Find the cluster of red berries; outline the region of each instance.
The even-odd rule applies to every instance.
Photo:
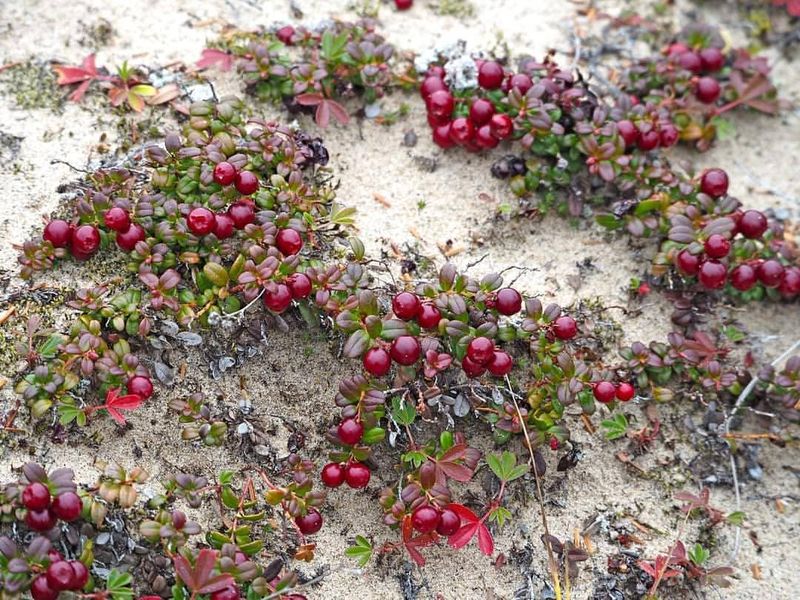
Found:
[[[31,583],[30,592],[33,600],[57,600],[61,591],[81,591],[89,581],[89,572],[86,566],[78,560],[64,560],[56,550],[50,550],[49,555],[50,563],[46,570],[34,578]]]
[[[429,124],[433,131],[433,141],[442,148],[450,148],[458,145],[475,152],[496,147],[500,141],[510,138],[514,131],[512,119],[508,114],[498,111],[496,105],[489,98],[477,97],[471,99],[455,97],[445,82],[445,72],[441,66],[435,65],[430,67],[421,85],[420,92],[426,103]],[[477,60],[478,84],[483,93],[501,89],[506,93],[515,87],[524,95],[533,85],[530,77],[524,74],[510,74],[497,61],[485,61]]]
[[[23,489],[21,497],[22,504],[27,510],[25,521],[26,525],[31,529],[38,532],[45,532],[50,530],[55,526],[58,519],[68,522],[74,521],[80,516],[82,509],[82,502],[79,496],[73,491],[64,491],[53,498],[47,485],[40,482],[32,482]]]
[[[721,92],[721,87],[718,81],[708,74],[720,71],[725,64],[725,57],[720,49],[713,47],[709,47],[698,50],[694,50],[682,43],[677,42],[670,45],[667,50],[667,55],[672,63],[696,75],[692,80],[694,93],[697,99],[704,104],[713,104],[719,99]]]
[[[395,0],[395,5],[397,10],[402,11],[410,9],[413,5],[413,0]]]
[[[622,382],[616,385],[608,381],[599,381],[593,385],[593,394],[596,400],[602,403],[607,404],[611,403],[615,399],[624,402],[630,401],[635,395],[635,390],[632,384],[626,382]]]
[[[411,521],[413,528],[422,534],[429,533],[434,531],[440,535],[447,536],[453,535],[461,526],[461,519],[457,513],[449,508],[439,509],[430,505],[424,505],[415,509],[412,514]]]
[[[667,148],[677,144],[681,134],[667,115],[654,112],[650,118],[640,119],[635,123],[627,118],[616,122],[617,130],[627,149],[631,149],[635,147],[644,152],[650,151],[660,147]]]
[[[335,488],[341,486],[344,482],[350,487],[354,489],[365,488],[369,483],[371,476],[371,471],[367,465],[358,461],[351,461],[345,464],[337,463],[329,463],[324,466],[321,473],[321,478],[324,485],[331,488]]]
[[[51,243],[54,248],[67,248],[76,260],[86,260],[96,253],[101,243],[101,237],[98,229],[91,225],[83,225],[76,227],[61,219],[54,219],[47,223],[43,231],[43,239]]]

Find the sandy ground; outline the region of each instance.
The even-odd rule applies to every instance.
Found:
[[[339,200],[358,209],[358,224],[369,255],[376,256],[396,245],[443,262],[438,246],[450,242],[464,251],[452,258],[461,267],[484,257],[471,271],[478,275],[512,266],[525,267],[508,272],[520,288],[566,305],[598,297],[605,305],[626,306],[628,278],[640,272],[649,248],[635,249],[595,228],[577,230],[557,218],[509,223],[492,218],[500,204],[512,200],[504,184],[488,176],[492,158],[453,152],[444,157],[429,140],[422,105],[412,100],[410,117],[391,128],[371,123],[323,131],[334,173],[340,179]],[[234,408],[243,380],[276,456],[286,455],[286,438],[292,425],[309,429],[306,452],[320,463],[325,459],[321,434],[330,420],[335,381],[351,371],[334,357],[337,349],[306,330],[286,336],[271,334],[269,348],[259,348],[261,357],[216,382],[207,377],[207,357],[178,351],[174,359],[188,362],[189,375],[132,417],[133,429],[120,438],[109,425],[92,426],[91,431],[105,441],[95,447],[45,444],[34,456],[50,465],[71,464],[85,483],[97,477],[92,462],[96,457],[132,466],[134,448],[142,451],[140,462],[156,481],[179,468],[204,473],[243,466],[243,457],[231,449],[196,450],[178,441],[165,407],[170,396],[200,390]],[[291,20],[288,1],[144,1],[83,0],[67,3],[25,0],[0,4],[0,64],[36,58],[77,62],[93,48],[88,32],[106,20],[114,26],[107,44],[97,48],[98,65],[125,60],[148,65],[195,61],[223,22],[251,26]],[[331,572],[309,594],[316,598],[402,598],[404,586],[418,589],[419,598],[511,598],[539,598],[545,573],[540,520],[529,483],[528,500],[519,503],[515,520],[497,538],[497,551],[506,555],[530,542],[534,561],[525,574],[516,560],[498,567],[472,547],[456,554],[444,548],[428,550],[429,563],[422,571],[396,556],[360,571],[342,553],[356,533],[387,539],[374,498],[381,486],[375,481],[366,495],[335,491],[324,512],[328,524],[318,536],[319,553],[315,563],[298,567],[311,576],[322,566]],[[670,494],[677,489],[698,489],[689,466],[695,455],[682,426],[685,407],[661,407],[665,436],[640,464],[659,476],[643,479],[612,457],[625,446],[574,427],[584,458],[568,475],[551,470],[546,483],[551,532],[564,540],[598,517],[604,524],[630,516],[664,533],[644,535],[648,555],[668,549],[681,517]],[[0,270],[7,292],[19,287],[11,243],[21,243],[60,202],[55,188],[77,176],[64,162],[82,168],[101,158],[97,147],[104,135],[114,145],[117,119],[92,105],[65,104],[62,112],[18,109],[7,86],[0,86],[0,134],[20,138],[0,149]],[[747,517],[733,589],[699,589],[693,597],[732,598],[793,598],[800,581],[795,541],[800,530],[798,479],[786,467],[798,464],[798,450],[764,447],[758,454],[763,478],[742,483],[742,507]],[[435,16],[423,1],[403,15],[381,6],[382,31],[396,46],[422,51],[443,36],[467,37],[477,47],[492,48],[501,36],[513,51],[539,54],[551,47],[570,53],[575,4],[568,2],[475,1],[476,17]],[[686,153],[698,165],[720,165],[732,174],[732,191],[755,208],[779,207],[800,218],[800,117],[796,111],[775,119],[748,115],[734,120],[737,134],[702,157]],[[796,307],[764,305],[748,311],[728,310],[752,335],[755,356],[773,358],[794,341],[800,320]],[[623,341],[662,339],[669,330],[670,304],[654,293],[643,311],[625,319]],[[589,599],[607,570],[607,557],[618,549],[602,528],[593,537],[595,552],[583,568],[572,597]],[[777,85],[787,99],[799,101],[798,62],[774,55]],[[329,16],[354,18],[350,2],[299,1],[310,22]],[[744,40],[743,26],[723,4],[705,3],[703,13],[709,21],[723,24],[735,40]],[[724,565],[733,548],[734,529],[721,529],[711,563]],[[734,510],[733,491],[723,486],[712,491],[713,504],[726,512]],[[0,453],[0,479],[23,458],[17,451]],[[300,345],[312,356],[313,368],[301,367],[291,349]],[[241,93],[232,78],[219,77],[217,91]],[[414,148],[402,146],[403,133],[412,128],[420,138]],[[674,11],[677,24],[688,22],[683,1]],[[601,8],[616,13],[624,2],[599,2]],[[421,167],[420,158],[438,160],[433,173]],[[396,96],[385,101],[389,109],[403,99]],[[388,200],[388,206],[375,201],[375,193]],[[753,564],[760,568],[760,580],[753,577]],[[265,106],[265,115],[283,116]],[[644,422],[637,407],[628,410]],[[7,385],[3,401],[12,397]]]

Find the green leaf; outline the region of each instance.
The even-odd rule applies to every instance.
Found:
[[[710,551],[706,550],[700,543],[696,543],[693,548],[689,550],[688,555],[692,563],[698,566],[703,565],[707,561],[710,556]]]
[[[345,48],[348,40],[348,34],[345,32],[337,36],[330,31],[326,31],[322,37],[322,56],[327,60],[333,62],[340,61],[343,57]]]
[[[710,123],[715,127],[717,136],[720,141],[731,138],[735,134],[736,130],[732,122],[724,118],[718,116],[711,119]]]
[[[746,334],[737,328],[733,326],[723,326],[722,333],[732,342],[737,342],[741,341],[746,338]]]
[[[224,470],[219,473],[218,477],[220,485],[228,485],[228,486],[232,484],[234,475],[233,471]]]
[[[659,199],[655,199],[651,200],[644,200],[638,203],[635,209],[634,214],[640,217],[657,210],[662,207],[662,201]]]
[[[745,513],[741,511],[735,511],[728,514],[726,518],[727,522],[733,525],[737,526],[741,526],[745,519]]]
[[[385,438],[386,432],[383,428],[379,427],[375,427],[367,430],[363,433],[362,439],[362,443],[366,445],[370,445],[375,444],[381,442]]]
[[[224,505],[228,508],[234,510],[238,508],[239,504],[239,499],[235,493],[233,492],[231,488],[227,486],[223,486],[221,492],[221,498]]]
[[[412,424],[416,417],[416,411],[414,406],[407,403],[399,397],[395,397],[392,401],[392,411],[391,416],[396,423],[401,426],[407,426]]]
[[[618,413],[610,419],[604,420],[601,422],[601,426],[606,430],[604,433],[607,440],[613,440],[626,436],[628,425],[628,421],[626,417],[623,413]]]
[[[356,559],[360,567],[364,567],[368,563],[371,558],[373,549],[369,541],[361,535],[357,535],[354,545],[349,547],[345,550],[345,554],[348,556]]]
[[[133,592],[131,588],[132,576],[128,573],[122,573],[114,569],[108,575],[106,583],[106,591],[111,594],[112,600],[128,600],[133,598]]]
[[[509,482],[523,476],[528,470],[528,464],[517,465],[517,458],[515,454],[509,451],[505,451],[501,454],[491,454],[486,457],[486,462],[497,477],[502,481]]]
[[[342,226],[353,226],[355,222],[356,207],[346,207],[334,202],[331,207],[330,214],[330,219],[331,223]]]
[[[596,222],[600,225],[609,229],[617,229],[623,226],[623,221],[617,218],[611,214],[602,214],[596,216]]]

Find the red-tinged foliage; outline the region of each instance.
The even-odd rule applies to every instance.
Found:
[[[228,52],[212,48],[207,48],[202,51],[201,59],[196,62],[197,67],[202,70],[210,68],[216,68],[225,72],[230,71],[233,65],[234,56]]]
[[[433,532],[422,534],[414,537],[414,532],[411,514],[404,518],[402,525],[402,537],[404,546],[411,557],[418,565],[423,566],[427,560],[424,557],[418,550],[434,543],[439,539],[438,533]]]
[[[192,592],[192,597],[196,594],[210,594],[224,589],[234,584],[234,578],[229,574],[213,575],[217,560],[217,553],[209,549],[203,549],[198,553],[194,568],[184,556],[176,554],[173,559],[176,575],[185,586]]]
[[[480,550],[486,555],[492,555],[494,550],[494,545],[493,538],[490,531],[479,517],[472,511],[463,505],[452,503],[446,507],[458,514],[461,520],[468,522],[448,538],[448,544],[455,549],[461,548],[467,545],[473,537],[477,534],[478,544]]]
[[[58,76],[57,85],[71,85],[77,83],[81,83],[69,96],[70,101],[80,102],[93,81],[103,77],[96,69],[94,54],[89,54],[82,62],[80,66],[55,66],[54,69]]]
[[[325,98],[321,94],[315,93],[306,93],[297,95],[295,99],[299,105],[316,107],[315,118],[316,123],[321,127],[327,127],[330,121],[332,115],[340,124],[345,125],[349,122],[349,116],[345,108],[340,104],[333,100]]]
[[[134,410],[140,406],[144,399],[136,394],[130,394],[123,396],[118,395],[119,389],[115,388],[108,391],[106,398],[106,403],[97,409],[104,408],[117,423],[123,426],[127,423],[124,415],[119,411],[124,410]]]

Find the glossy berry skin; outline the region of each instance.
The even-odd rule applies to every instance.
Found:
[[[558,339],[565,340],[573,339],[577,333],[577,323],[572,317],[566,316],[560,316],[553,324],[553,333]]]
[[[471,141],[475,133],[473,124],[468,118],[460,117],[452,121],[450,125],[450,137],[453,142],[460,145],[465,145]]]
[[[203,236],[209,234],[214,230],[216,218],[214,213],[206,207],[198,207],[191,210],[186,219],[188,228],[195,236]]]
[[[593,387],[593,394],[597,401],[608,404],[613,401],[616,396],[616,389],[613,383],[606,381],[600,381]]]
[[[697,82],[695,90],[695,95],[700,102],[707,104],[712,104],[717,101],[721,93],[721,88],[718,82],[713,77],[701,77]]]
[[[617,123],[617,131],[625,143],[626,147],[632,147],[638,142],[639,132],[635,125],[630,120],[623,120],[618,122]]]
[[[747,238],[752,239],[758,239],[766,232],[768,225],[767,219],[763,213],[757,210],[747,210],[742,215],[738,223],[738,231]]]
[[[234,225],[237,229],[243,229],[246,225],[255,221],[255,212],[251,202],[242,200],[234,203],[228,208],[228,214],[233,221]]]
[[[129,394],[135,394],[146,400],[151,397],[153,392],[153,387],[152,382],[148,377],[137,375],[129,379],[126,386]]]
[[[435,92],[440,91],[448,91],[448,88],[441,77],[433,75],[428,75],[423,81],[420,87],[420,93],[423,98],[426,99]]]
[[[492,358],[488,364],[488,370],[491,375],[495,377],[503,377],[512,371],[513,364],[513,359],[509,354],[504,351],[499,350],[495,350]]]
[[[345,481],[349,487],[356,489],[364,488],[368,485],[371,475],[371,473],[368,467],[362,463],[358,462],[349,463],[345,468]]]
[[[449,121],[445,125],[435,125],[432,130],[432,138],[434,143],[441,148],[446,149],[453,148],[456,144],[451,138],[451,125]]]
[[[680,134],[677,128],[671,124],[667,124],[660,127],[659,142],[662,147],[668,148],[674,146],[678,142]]]
[[[22,492],[22,501],[24,506],[29,510],[44,510],[51,504],[51,496],[47,486],[39,482],[32,482],[25,487]]]
[[[289,289],[293,299],[297,300],[307,298],[310,294],[312,290],[312,285],[310,279],[303,273],[294,273],[285,280],[285,283]]]
[[[237,172],[236,168],[230,163],[226,161],[222,161],[216,165],[213,170],[213,180],[218,184],[222,186],[228,186],[235,182]]]
[[[89,572],[86,566],[81,562],[77,560],[69,561],[73,571],[72,590],[81,590],[85,587],[89,580]]]
[[[727,174],[724,170],[717,168],[707,169],[702,175],[700,183],[700,188],[702,192],[712,197],[717,198],[723,196],[727,193],[729,182]]]
[[[31,596],[33,600],[57,600],[60,592],[50,587],[44,574],[38,576],[32,581],[30,589]]]
[[[470,119],[477,128],[488,123],[495,112],[494,105],[488,100],[482,98],[478,98],[472,102],[469,112]]]
[[[470,341],[467,347],[466,354],[472,361],[480,365],[486,365],[493,355],[495,349],[493,341],[485,337],[477,337]]]
[[[469,356],[465,356],[462,360],[461,365],[464,372],[469,378],[477,378],[483,375],[486,370],[485,366],[478,363],[469,358]]]
[[[376,377],[381,377],[385,375],[390,371],[391,365],[391,357],[389,353],[382,348],[375,347],[370,349],[364,354],[363,363],[365,370],[370,374]]]
[[[305,535],[310,535],[316,533],[321,529],[323,522],[321,514],[314,508],[310,508],[306,514],[301,516],[296,517],[295,522],[301,532]]]
[[[146,233],[144,229],[140,224],[132,223],[128,229],[124,232],[118,232],[115,237],[116,242],[119,248],[126,252],[132,252],[139,241],[144,241],[146,237]]]
[[[355,418],[349,418],[342,421],[337,428],[337,433],[340,439],[344,444],[352,446],[361,441],[364,430],[363,424]]]
[[[427,107],[430,114],[440,119],[449,118],[454,108],[455,104],[453,95],[447,90],[438,90],[430,94],[427,99]]]
[[[345,470],[339,463],[328,463],[323,468],[321,474],[321,479],[324,485],[332,488],[339,487],[345,480]]]
[[[243,195],[248,196],[256,192],[259,187],[259,181],[257,176],[253,173],[249,171],[239,171],[235,178],[235,187],[238,192]]]
[[[676,266],[681,273],[688,276],[693,276],[698,273],[700,266],[700,257],[689,252],[688,250],[684,249],[679,252],[676,258]]]
[[[498,113],[491,116],[489,123],[490,130],[492,135],[499,140],[503,140],[509,138],[513,133],[513,121],[509,115],[502,113]]]
[[[296,30],[291,25],[287,25],[280,28],[276,32],[276,36],[283,44],[288,45],[293,45],[292,39]]]
[[[79,260],[84,260],[89,258],[99,249],[101,240],[99,232],[94,226],[88,225],[82,225],[73,231],[71,243],[71,251],[74,257]]]
[[[704,242],[704,249],[707,255],[712,258],[724,258],[729,254],[731,247],[729,240],[720,234],[713,234]]]
[[[64,521],[69,522],[76,520],[80,516],[82,509],[82,502],[79,496],[73,492],[65,492],[55,497],[52,504],[52,511],[56,517]]]
[[[46,576],[47,582],[51,589],[59,591],[71,589],[74,576],[74,572],[72,566],[66,561],[62,560],[51,563],[46,570]]]
[[[494,61],[486,61],[480,65],[478,73],[478,82],[481,87],[488,90],[491,90],[500,88],[503,82],[504,76],[504,71],[502,66],[498,63]]]
[[[47,223],[43,232],[43,239],[50,242],[56,248],[64,248],[70,245],[72,237],[72,228],[66,221],[59,219],[54,219]]]
[[[660,142],[660,135],[655,129],[651,129],[645,132],[640,132],[637,142],[639,149],[643,151],[649,151],[657,148]]]
[[[56,523],[56,518],[48,508],[43,510],[28,510],[25,517],[25,524],[31,529],[38,532],[48,531],[54,527]]]
[[[449,536],[455,533],[461,526],[461,518],[452,510],[446,508],[441,512],[439,522],[436,528],[437,533],[444,536]]]
[[[396,317],[403,320],[411,320],[417,315],[420,307],[420,300],[416,294],[409,292],[400,292],[392,299],[392,309]]]
[[[104,215],[104,222],[107,227],[117,232],[123,232],[127,231],[131,224],[130,216],[127,211],[120,207],[111,207]]]
[[[720,70],[724,65],[725,58],[722,52],[717,48],[705,48],[700,51],[699,55],[700,57],[702,70],[708,72],[715,72]]]
[[[419,342],[414,336],[404,335],[397,338],[392,342],[391,349],[391,356],[394,361],[401,365],[406,366],[413,365],[419,359],[421,351]]]
[[[681,67],[694,73],[699,73],[702,69],[702,63],[699,54],[692,51],[688,51],[678,55],[678,63]]]
[[[490,125],[486,124],[477,128],[475,132],[475,136],[474,143],[481,149],[491,149],[496,147],[499,143],[499,139],[492,134]]]
[[[520,312],[522,305],[522,297],[514,288],[502,288],[496,292],[495,305],[498,312],[506,316],[510,316]]]
[[[275,291],[265,290],[263,300],[266,307],[273,313],[279,314],[285,311],[290,305],[292,301],[292,295],[287,285],[283,284],[278,284],[274,290]]]
[[[414,511],[411,519],[412,527],[422,534],[434,531],[438,525],[440,520],[440,514],[433,506],[421,506]]]
[[[241,595],[240,591],[236,585],[232,585],[230,586],[212,593],[210,597],[213,600],[241,600]]]
[[[413,0],[395,0],[395,5],[398,11],[402,11],[410,9],[413,5]]]
[[[757,283],[758,279],[755,270],[750,265],[742,264],[733,269],[730,275],[730,284],[736,289],[740,291],[747,291],[753,287]]]
[[[635,390],[632,384],[626,382],[622,382],[617,386],[615,395],[618,400],[624,402],[630,401],[634,397],[635,393]]]
[[[303,243],[301,236],[296,230],[289,228],[285,228],[280,230],[279,230],[276,236],[276,245],[279,251],[286,256],[296,255],[302,249]]]
[[[510,89],[517,88],[522,95],[524,95],[530,90],[533,85],[531,78],[527,74],[523,73],[517,73],[512,76],[509,82]]]
[[[698,278],[702,286],[708,289],[717,289],[721,288],[725,285],[727,270],[723,264],[715,260],[706,260],[701,265],[698,274]]]
[[[780,262],[773,259],[765,261],[759,265],[757,271],[758,278],[766,287],[776,287],[780,285],[782,277],[784,274],[784,268]]]
[[[425,302],[421,304],[417,314],[417,321],[422,328],[427,329],[435,329],[441,320],[441,314],[438,308],[430,302]]]
[[[223,240],[229,238],[233,235],[235,228],[232,218],[226,213],[220,213],[215,215],[215,224],[212,232],[219,240]]]
[[[794,267],[789,267],[784,271],[779,288],[780,293],[788,297],[792,297],[800,294],[800,268]]]

